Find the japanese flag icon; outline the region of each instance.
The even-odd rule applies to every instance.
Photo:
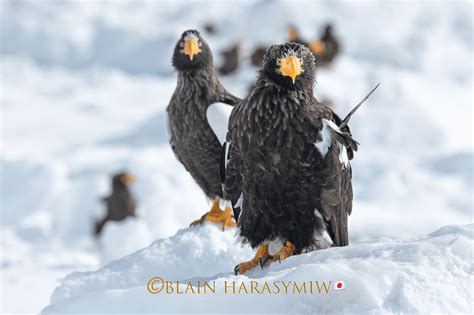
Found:
[[[346,285],[344,281],[338,281],[334,283],[333,291],[334,290],[342,290],[346,289]]]

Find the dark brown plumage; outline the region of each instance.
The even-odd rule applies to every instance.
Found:
[[[352,138],[348,127],[338,130],[337,125],[343,122],[331,109],[315,99],[313,92],[316,70],[313,56],[307,47],[292,42],[290,44],[271,46],[265,55],[263,67],[251,94],[233,109],[229,123],[226,148],[229,152],[224,155],[225,172],[224,187],[224,197],[232,202],[242,238],[253,247],[260,246],[256,256],[268,253],[268,242],[278,240],[285,244],[277,255],[281,259],[296,252],[318,248],[321,235],[327,231],[335,247],[348,245],[347,217],[352,211],[351,167],[348,160],[353,158],[353,151],[357,150],[357,144]],[[263,259],[254,257],[252,261],[236,266],[236,273],[242,273]]]
[[[173,54],[172,63],[178,74],[178,82],[167,109],[169,121],[169,127],[171,135],[170,144],[176,156],[209,199],[217,200],[223,196],[219,173],[219,165],[222,146],[207,119],[206,113],[209,106],[215,103],[220,102],[233,105],[241,100],[228,92],[220,83],[213,69],[213,60],[211,50],[197,30],[188,30],[183,33],[177,44]]]
[[[112,193],[108,196],[102,199],[106,207],[107,212],[104,218],[96,222],[94,232],[96,236],[100,235],[105,224],[109,221],[121,221],[130,216],[135,216],[136,202],[129,188],[130,184],[134,181],[134,177],[126,172],[122,172],[112,176]]]
[[[240,44],[236,43],[229,48],[221,52],[221,54],[223,58],[223,62],[221,66],[218,70],[219,74],[224,75],[228,75],[234,72],[238,69],[239,65],[240,51]]]

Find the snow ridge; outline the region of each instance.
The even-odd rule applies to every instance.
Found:
[[[42,311],[44,315],[59,312],[135,312],[139,309],[144,312],[191,312],[198,309],[202,312],[279,312],[330,313],[381,312],[388,313],[471,312],[472,252],[468,249],[473,247],[474,224],[462,226],[446,226],[420,239],[408,241],[380,239],[353,244],[349,247],[325,249],[291,257],[264,270],[257,269],[250,271],[248,275],[234,276],[231,268],[245,257],[251,258],[252,251],[234,242],[234,237],[230,231],[222,233],[216,225],[207,224],[198,228],[182,230],[171,238],[157,241],[148,247],[102,268],[95,272],[70,274],[54,292],[50,305]],[[157,275],[168,281],[179,281],[183,292],[188,282],[195,287],[198,282],[214,283],[216,294],[173,294],[152,295],[146,289],[148,281]],[[310,281],[327,282],[344,281],[347,288],[341,291],[329,290],[327,294],[308,293]],[[306,293],[289,293],[262,290],[266,282],[270,285],[294,282],[301,286],[304,282],[308,287]],[[243,284],[249,289],[254,281],[258,291],[248,294],[230,293],[229,284],[235,282],[237,287]]]

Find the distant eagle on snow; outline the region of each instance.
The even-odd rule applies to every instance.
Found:
[[[129,173],[125,172],[121,172],[112,176],[112,192],[109,196],[102,198],[102,200],[106,207],[106,215],[100,220],[95,223],[94,234],[97,238],[101,234],[105,224],[109,221],[120,221],[125,220],[128,216],[135,217],[136,215],[136,207],[137,203],[130,189],[130,185],[135,181],[135,177]]]

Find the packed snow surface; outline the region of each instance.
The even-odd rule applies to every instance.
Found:
[[[243,98],[257,75],[248,58],[255,46],[284,42],[288,24],[296,24],[305,38],[315,38],[325,22],[332,21],[342,44],[342,53],[329,69],[319,69],[315,91],[317,98],[331,100],[337,113],[343,116],[380,81],[380,87],[352,118],[350,125],[354,138],[361,144],[353,162],[354,209],[349,222],[351,247],[305,254],[249,275],[259,280],[300,279],[306,274],[316,279],[345,280],[348,289],[325,296],[269,297],[273,303],[252,303],[264,297],[227,296],[220,300],[207,296],[185,297],[166,296],[166,301],[178,309],[213,307],[215,311],[271,310],[310,311],[367,310],[404,311],[469,311],[466,283],[472,280],[472,267],[467,265],[472,251],[471,234],[473,189],[472,94],[473,19],[471,2],[323,2],[255,1],[229,2],[150,1],[0,1],[0,146],[1,234],[0,247],[1,288],[0,313],[23,312],[36,313],[48,305],[44,312],[119,308],[125,311],[140,301],[144,304],[133,311],[165,306],[163,296],[148,295],[143,291],[148,277],[155,275],[177,280],[215,279],[218,284],[227,279],[250,280],[243,276],[235,278],[230,273],[235,264],[253,256],[250,248],[240,246],[233,230],[220,234],[215,226],[204,226],[194,230],[183,229],[210,208],[207,200],[169,148],[164,112],[177,82],[170,60],[173,47],[181,32],[189,28],[203,29],[203,23],[214,22],[217,34],[203,34],[213,50],[217,67],[222,61],[219,51],[241,40],[243,56],[242,65],[236,73],[221,79],[229,91]],[[138,201],[138,218],[106,225],[102,239],[92,238],[93,221],[104,214],[98,200],[110,192],[110,175],[126,168],[138,178],[132,189]],[[224,130],[229,108],[208,114]],[[435,235],[426,235],[447,225]]]
[[[173,237],[155,242],[146,248],[93,272],[73,273],[65,278],[52,296],[51,305],[43,310],[44,314],[75,312],[87,313],[94,312],[208,312],[321,313],[356,313],[379,312],[427,313],[431,312],[472,313],[472,293],[473,273],[472,252],[474,232],[474,224],[462,226],[446,226],[420,239],[405,241],[393,239],[377,239],[358,243],[348,247],[326,249],[288,258],[263,270],[257,269],[244,276],[233,276],[232,266],[253,255],[250,250],[235,243],[230,232],[223,233],[216,227],[211,225],[180,231]],[[154,276],[176,284],[167,286],[160,280],[153,285],[150,293],[147,284]],[[345,290],[335,290],[335,284],[341,280],[345,285]],[[215,289],[205,291],[205,284]],[[327,291],[321,286],[324,281],[327,286]],[[318,292],[316,280],[321,287]]]

